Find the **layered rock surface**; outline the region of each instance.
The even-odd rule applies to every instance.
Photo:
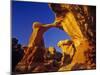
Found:
[[[96,47],[95,49],[96,41],[96,28],[95,30],[96,24],[96,10],[95,12],[96,8],[95,7],[89,6],[72,5],[60,4],[62,5],[56,4],[51,4],[51,7],[54,12],[55,12],[56,16],[56,18],[60,18],[62,20],[60,21],[59,21],[61,26],[62,26],[64,31],[71,37],[71,39],[74,43],[76,50],[75,54],[71,62],[72,63],[67,64],[59,69],[59,71],[70,70],[88,69],[94,69],[96,66],[95,59],[94,59],[96,54],[95,53]],[[61,47],[64,48],[64,46]],[[75,66],[76,65],[78,66]]]
[[[53,65],[55,61],[54,62],[54,57],[56,53],[55,54],[55,49],[53,47],[49,47],[48,49],[45,48],[44,43],[43,35],[45,31],[46,32],[49,28],[54,27],[58,27],[53,25],[47,25],[47,26],[40,24],[42,23],[36,22],[33,24],[33,31],[30,37],[30,38],[27,50],[26,49],[25,54],[22,59],[18,64],[16,68],[16,71],[20,73],[36,72],[43,72],[48,71],[50,70],[51,72],[51,69],[45,69],[48,68],[49,65],[49,68],[52,67],[50,68],[54,67],[54,70],[53,68],[52,71],[56,71],[55,69],[59,68],[57,67],[55,67]],[[46,61],[47,56],[48,56],[47,52],[49,52],[50,57],[49,58],[51,59]]]

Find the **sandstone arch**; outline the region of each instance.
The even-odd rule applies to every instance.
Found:
[[[52,4],[51,7],[55,14],[56,14],[56,18],[54,24],[44,25],[39,25],[39,24],[34,26],[34,31],[33,31],[28,45],[29,47],[23,58],[19,64],[21,63],[24,64],[25,67],[20,68],[21,69],[23,68],[23,71],[26,72],[31,72],[37,69],[39,73],[40,72],[42,71],[42,72],[46,71],[46,69],[43,63],[39,64],[40,63],[36,64],[34,62],[35,61],[41,60],[41,62],[44,62],[44,54],[45,50],[43,38],[43,34],[50,28],[55,27],[62,29],[70,36],[72,41],[73,41],[76,48],[76,52],[71,63],[65,66],[60,67],[58,71],[70,70],[87,69],[91,69],[96,67],[95,63],[92,59],[91,54],[93,54],[95,56],[95,38],[95,29],[93,28],[95,24],[95,21],[92,20],[95,19],[95,16],[90,12],[94,10],[92,10],[91,7],[75,5],[61,4],[62,5],[56,4]],[[38,66],[42,66],[38,69],[36,68],[34,69],[34,67],[38,67]],[[78,65],[78,68],[75,67],[75,65]],[[33,68],[30,68],[31,65]],[[39,57],[36,55],[40,55]],[[62,12],[63,10],[63,14]],[[34,38],[33,36],[34,34]],[[33,65],[35,64],[35,66]],[[91,40],[93,41],[90,41]],[[86,54],[88,55],[85,55]]]
[[[61,29],[63,28],[59,26],[57,26],[54,24],[50,24],[44,25],[38,22],[34,22],[36,23],[33,23],[33,31],[30,37],[29,41],[28,48],[24,56],[21,61],[22,62],[18,62],[20,63],[18,64],[20,68],[20,64],[22,64],[26,67],[22,69],[24,70],[22,71],[30,71],[30,66],[31,68],[32,64],[36,64],[35,63],[37,64],[37,62],[39,66],[39,63],[43,63],[44,61],[44,57],[46,50],[44,44],[43,34],[49,29],[53,27],[55,27]],[[20,69],[19,67],[18,69]]]

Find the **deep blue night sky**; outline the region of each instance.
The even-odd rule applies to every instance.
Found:
[[[15,37],[20,41],[18,42],[24,45],[27,45],[29,40],[30,34],[31,36],[32,28],[32,23],[37,21],[42,23],[45,24],[53,23],[55,18],[54,15],[54,13],[49,9],[51,8],[49,8],[47,3],[43,3],[29,2],[28,2],[12,1],[12,37]],[[57,47],[57,42],[61,40],[68,39],[69,39],[69,35],[68,37],[67,34],[61,30],[60,30],[56,28],[52,28],[48,30],[44,35],[44,39],[45,45],[46,47],[53,46],[59,51],[61,50]]]

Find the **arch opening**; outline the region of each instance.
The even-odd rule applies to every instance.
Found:
[[[45,46],[46,48],[53,47],[57,50],[55,51],[61,52],[61,50],[57,45],[58,42],[62,40],[69,39],[70,39],[69,35],[65,32],[62,30],[58,28],[53,27],[53,28],[48,29],[44,34],[44,36],[43,34]]]

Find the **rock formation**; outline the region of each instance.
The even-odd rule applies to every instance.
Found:
[[[96,25],[95,20],[96,19],[95,16],[96,11],[95,10],[96,8],[91,6],[87,6],[83,5],[84,6],[79,5],[75,5],[61,4],[51,4],[51,6],[50,4],[51,8],[54,12],[56,16],[56,20],[59,20],[55,22],[59,22],[57,23],[61,25],[59,26],[62,26],[64,31],[71,37],[71,39],[74,43],[76,50],[75,54],[73,58],[73,59],[69,65],[65,64],[67,65],[59,69],[59,71],[70,70],[86,69],[92,69],[96,67],[95,65],[96,63],[92,61],[94,60],[95,62],[95,51],[96,53],[95,42],[96,41],[95,34],[96,34],[95,32],[96,28],[95,30]],[[75,65],[78,65],[78,68],[75,68]],[[90,56],[94,55],[93,56],[93,57]],[[89,64],[87,63],[88,61],[89,63]],[[86,55],[87,53],[87,57]],[[64,46],[63,47],[64,49]]]
[[[61,65],[66,65],[70,63],[71,63],[71,62],[76,50],[74,45],[72,41],[70,40],[62,40],[60,41],[59,41],[57,45],[59,46],[57,47],[60,47],[62,51],[62,56]]]
[[[16,67],[16,72],[23,73],[40,72],[44,72],[61,71],[73,70],[88,69],[95,69],[96,67],[96,46],[96,36],[95,17],[95,7],[89,6],[82,5],[84,6],[78,5],[60,4],[49,4],[50,7],[55,14],[55,18],[56,16],[54,23],[50,24],[42,24],[38,22],[33,23],[33,30],[31,35],[30,38],[28,46],[25,51],[24,57],[21,60]],[[53,28],[51,27],[56,27],[63,30],[69,35],[71,39],[69,40],[60,40],[62,41],[58,42],[58,46],[61,48],[62,52],[62,54],[56,51],[54,47],[45,48],[44,43],[43,35],[49,28]]]
[[[46,50],[44,44],[43,34],[50,28],[53,27],[59,27],[54,25],[55,24],[42,25],[42,24],[38,22],[34,22],[36,23],[33,23],[33,31],[30,38],[27,50],[26,49],[25,54],[21,61],[21,63],[20,61],[16,68],[16,71],[23,72],[21,73],[26,72],[31,72],[31,70],[32,70],[36,67],[40,65],[38,64],[42,64],[43,68],[45,66],[43,66]],[[51,55],[53,56],[54,52],[53,48],[51,47],[48,49]],[[40,71],[39,69],[38,71]]]

